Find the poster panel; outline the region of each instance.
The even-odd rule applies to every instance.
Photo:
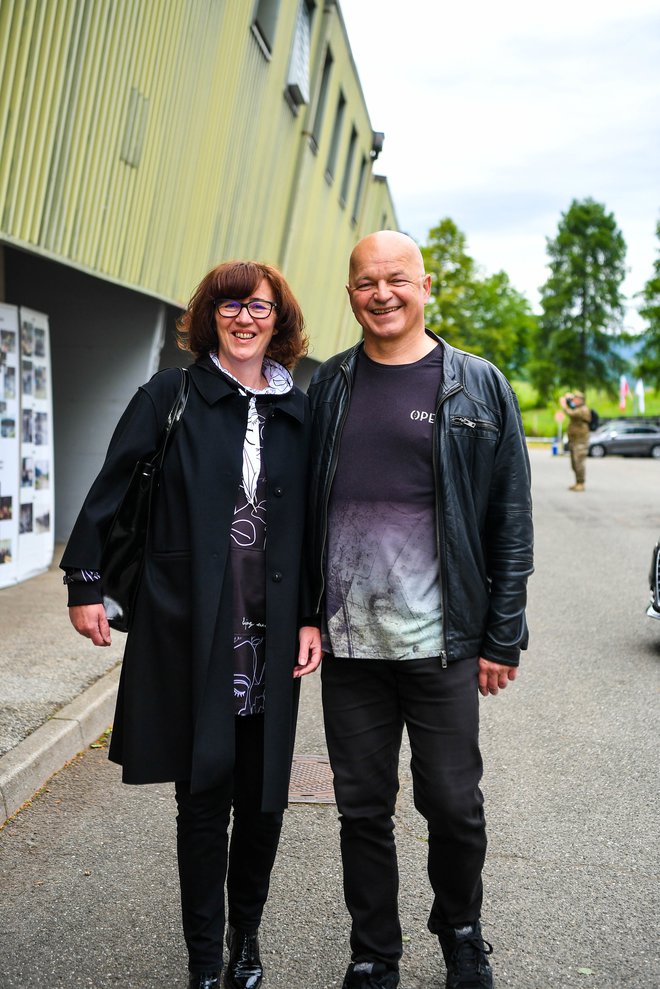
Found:
[[[0,588],[16,582],[18,578],[18,540],[20,505],[19,469],[20,403],[19,366],[19,312],[17,307],[2,303],[0,307]]]
[[[21,306],[19,311],[20,369],[20,451],[19,458],[20,492],[18,511],[18,580],[23,580],[47,569],[52,561],[54,548],[53,409],[49,327],[47,315]]]

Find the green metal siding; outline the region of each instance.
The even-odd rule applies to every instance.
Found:
[[[284,97],[299,7],[298,0],[281,0],[272,50],[268,58],[252,29],[255,0],[0,0],[0,238],[164,299],[185,305],[193,287],[211,266],[230,257],[256,257],[281,265],[304,306],[315,356],[322,358],[355,339],[357,329],[348,311],[343,288],[349,252],[359,236],[382,225],[397,226],[387,184],[371,177],[372,130],[338,6],[317,2],[312,23],[310,103],[296,111]],[[347,97],[334,180],[326,178],[325,169],[339,88]],[[323,125],[315,143],[310,139],[328,44],[333,54]],[[340,191],[352,127],[356,133],[353,165],[344,204]],[[352,217],[361,158],[368,162],[360,215]]]

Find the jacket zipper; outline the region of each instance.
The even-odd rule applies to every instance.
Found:
[[[432,453],[432,460],[434,484],[436,496],[435,501],[436,529],[436,549],[440,570],[440,586],[442,606],[442,640],[443,648],[440,653],[441,667],[446,670],[448,663],[448,655],[446,633],[446,622],[448,613],[446,591],[447,582],[446,575],[446,553],[440,548],[446,545],[444,525],[444,514],[440,509],[440,502],[442,497],[438,474],[438,451],[440,440],[439,415],[441,407],[450,396],[461,390],[462,385],[457,385],[441,398],[436,407]],[[477,423],[464,417],[451,417],[462,422],[473,427]],[[443,537],[441,542],[441,532]]]
[[[474,420],[464,416],[452,416],[450,420],[453,423],[467,426],[471,428],[481,427],[493,431],[497,431],[497,427],[492,422],[481,420]]]
[[[352,388],[351,379],[345,364],[342,364],[340,368],[346,380],[347,390],[347,399],[338,428],[333,449],[333,458],[330,465],[328,476],[328,482],[325,487],[322,522],[323,522],[321,552],[320,556],[321,564],[321,578],[320,591],[316,606],[315,613],[319,614],[325,589],[325,552],[327,540],[327,521],[330,493],[336,470],[339,454],[340,439],[342,434],[350,403]]]

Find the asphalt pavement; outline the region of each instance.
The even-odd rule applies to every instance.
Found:
[[[644,617],[651,549],[660,532],[660,465],[647,459],[588,461],[586,492],[572,494],[569,462],[544,450],[532,450],[538,569],[530,583],[530,646],[517,681],[497,697],[481,700],[484,785],[490,844],[485,872],[484,933],[495,949],[492,959],[497,986],[519,989],[610,989],[660,986],[657,940],[658,888],[658,671],[660,664],[660,623]],[[104,748],[88,747],[110,723],[123,637],[116,633],[111,649],[96,649],[69,628],[59,571],[53,571],[0,593],[0,791],[9,819],[0,833],[0,989],[32,989],[37,987],[150,989],[185,986],[185,952],[180,931],[174,838],[174,802],[170,786],[124,787]],[[262,930],[265,989],[338,989],[348,960],[348,924],[342,900],[335,806],[294,803],[288,811]],[[424,821],[415,812],[404,746],[396,830],[401,868],[401,913],[405,939],[401,989],[444,986],[437,944],[425,928],[429,904]],[[296,754],[325,755],[318,676],[304,681]]]

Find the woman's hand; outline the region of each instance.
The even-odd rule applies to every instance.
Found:
[[[294,679],[308,674],[316,670],[322,660],[321,639],[320,630],[312,626],[304,626],[299,631],[299,647],[298,662],[293,671]]]
[[[69,613],[70,621],[78,633],[92,640],[93,644],[97,646],[111,646],[110,628],[107,619],[105,610],[102,604],[91,604],[69,607]]]

